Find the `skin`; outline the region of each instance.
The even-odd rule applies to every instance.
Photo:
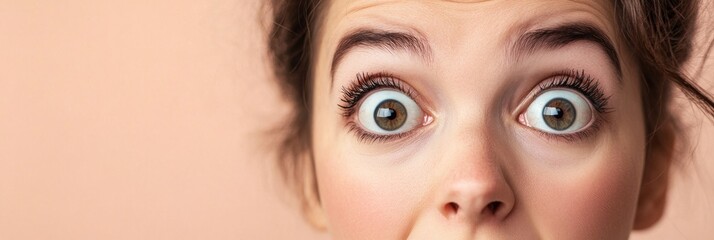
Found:
[[[395,1],[360,1],[334,0],[327,6],[316,52],[313,112],[313,147],[315,170],[320,200],[317,214],[334,239],[626,239],[636,221],[635,216],[649,214],[637,211],[641,180],[645,169],[645,139],[637,68],[618,36],[608,1]],[[362,141],[346,124],[355,118],[347,119],[341,115],[341,88],[349,86],[359,72],[390,72],[417,94],[415,100],[430,120],[403,138],[386,141]],[[576,139],[547,136],[519,120],[540,84],[554,72],[569,69],[581,69],[596,80],[608,99],[609,112],[600,115],[603,121],[597,131]],[[602,30],[613,42],[621,61],[622,76],[619,81],[615,68],[601,49],[589,42],[577,42],[558,49],[542,49],[518,59],[507,53],[513,38],[525,30],[570,22],[588,22]],[[333,55],[342,37],[353,30],[362,27],[404,31],[417,34],[427,40],[433,54],[429,60],[406,50],[395,51],[365,47],[352,50],[332,69]],[[493,203],[499,204],[494,212],[488,206]]]

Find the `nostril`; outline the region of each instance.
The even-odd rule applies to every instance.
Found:
[[[494,201],[496,202],[492,202],[487,205],[487,209],[493,214],[495,215],[495,214],[498,210],[501,207],[502,203],[498,201]]]
[[[450,202],[444,206],[444,211],[447,216],[452,216],[459,212],[460,207],[457,203],[453,202]]]

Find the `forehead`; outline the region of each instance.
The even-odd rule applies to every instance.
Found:
[[[614,47],[617,52],[621,51],[614,19],[613,2],[601,0],[549,0],[527,1],[488,0],[353,0],[329,0],[322,13],[322,19],[317,42],[317,71],[323,71],[323,66],[335,64],[329,62],[342,39],[351,32],[366,28],[379,29],[387,31],[407,32],[424,38],[438,54],[446,55],[470,49],[486,48],[493,49],[504,49],[521,34],[530,30],[577,22],[591,25],[599,29],[608,37],[615,42]]]
[[[610,1],[600,0],[549,0],[527,1],[489,0],[348,0],[330,0],[323,15],[322,36],[327,36],[327,41],[353,29],[367,26],[380,28],[422,31],[427,35],[440,35],[444,38],[446,32],[457,33],[491,30],[500,30],[488,34],[505,34],[507,30],[514,31],[525,30],[536,25],[555,24],[559,21],[578,20],[591,22],[608,33],[614,33],[613,12],[613,5]]]
[[[601,0],[550,0],[528,1],[494,0],[329,0],[330,10],[339,15],[345,15],[365,10],[394,7],[408,7],[414,10],[420,6],[455,12],[467,12],[480,9],[501,8],[505,9],[512,8],[527,8],[538,5],[547,6],[552,9],[557,9],[561,7],[567,7],[578,6],[584,9],[590,8],[602,14],[612,10],[612,5],[611,1]]]

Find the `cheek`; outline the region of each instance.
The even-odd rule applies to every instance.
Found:
[[[336,239],[359,237],[365,239],[394,239],[403,238],[402,234],[410,227],[410,215],[413,211],[413,207],[419,200],[418,185],[406,177],[396,172],[389,174],[373,168],[368,169],[363,166],[366,164],[353,164],[360,162],[377,161],[373,158],[365,158],[359,159],[352,156],[342,157],[335,155],[331,156],[323,155],[317,159],[317,169],[319,189],[323,207],[329,221],[329,230]]]
[[[316,173],[321,204],[328,221],[328,230],[335,239],[403,239],[408,232],[419,204],[424,201],[425,185],[424,177],[429,169],[415,164],[404,164],[404,162],[420,162],[421,157],[407,154],[412,151],[387,151],[366,150],[357,146],[355,135],[342,129],[343,125],[328,111],[317,110],[314,125],[321,126],[318,131],[313,131],[313,149]],[[330,109],[327,105],[321,109]]]
[[[605,127],[600,141],[593,145],[591,154],[580,154],[582,161],[565,171],[542,174],[551,178],[546,179],[541,176],[533,176],[542,191],[532,193],[539,203],[531,205],[538,209],[535,214],[542,216],[553,216],[538,218],[543,229],[547,229],[555,239],[581,239],[585,236],[589,239],[616,239],[627,238],[631,232],[637,207],[637,201],[639,194],[645,159],[645,143],[644,122],[639,95],[632,85],[628,85],[624,91],[633,93],[611,99],[616,112],[612,113],[609,126]]]
[[[566,169],[542,171],[530,177],[534,185],[533,190],[525,190],[529,194],[523,200],[535,200],[525,204],[536,210],[531,213],[540,229],[549,232],[545,235],[560,239],[581,239],[585,236],[595,239],[617,239],[629,236],[634,219],[645,157],[644,152],[644,144],[641,132],[637,126],[631,126],[629,131],[623,131],[606,138],[595,147],[595,151],[581,159],[581,163]]]
[[[549,222],[548,226],[560,226],[559,235],[572,236],[599,236],[595,239],[612,239],[616,236],[625,236],[629,235],[633,220],[636,207],[636,202],[639,191],[639,186],[641,167],[637,167],[632,164],[622,164],[624,165],[603,166],[591,172],[578,174],[579,176],[562,182],[552,183],[553,188],[548,194],[548,206],[541,216],[555,216],[551,218],[541,218]],[[621,154],[614,154],[604,157],[610,158],[605,162],[630,162],[643,161],[644,159],[637,157],[629,158]],[[554,236],[559,238],[565,236]]]

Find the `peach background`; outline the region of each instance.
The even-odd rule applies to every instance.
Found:
[[[237,0],[75,1],[0,0],[0,239],[327,239],[326,235],[312,231],[301,219],[297,210],[270,170],[272,146],[266,143],[264,133],[287,112],[269,78],[269,70],[264,63],[264,45],[258,22],[259,0]],[[665,219],[652,230],[634,234],[634,239],[704,239],[714,237],[714,174],[713,124],[698,114],[687,125],[699,147],[690,153],[697,157],[678,166]],[[709,60],[704,75],[714,80],[714,61]],[[686,112],[692,112],[692,106],[679,105]],[[712,42],[710,26],[706,38]],[[703,84],[712,90],[710,81]]]

